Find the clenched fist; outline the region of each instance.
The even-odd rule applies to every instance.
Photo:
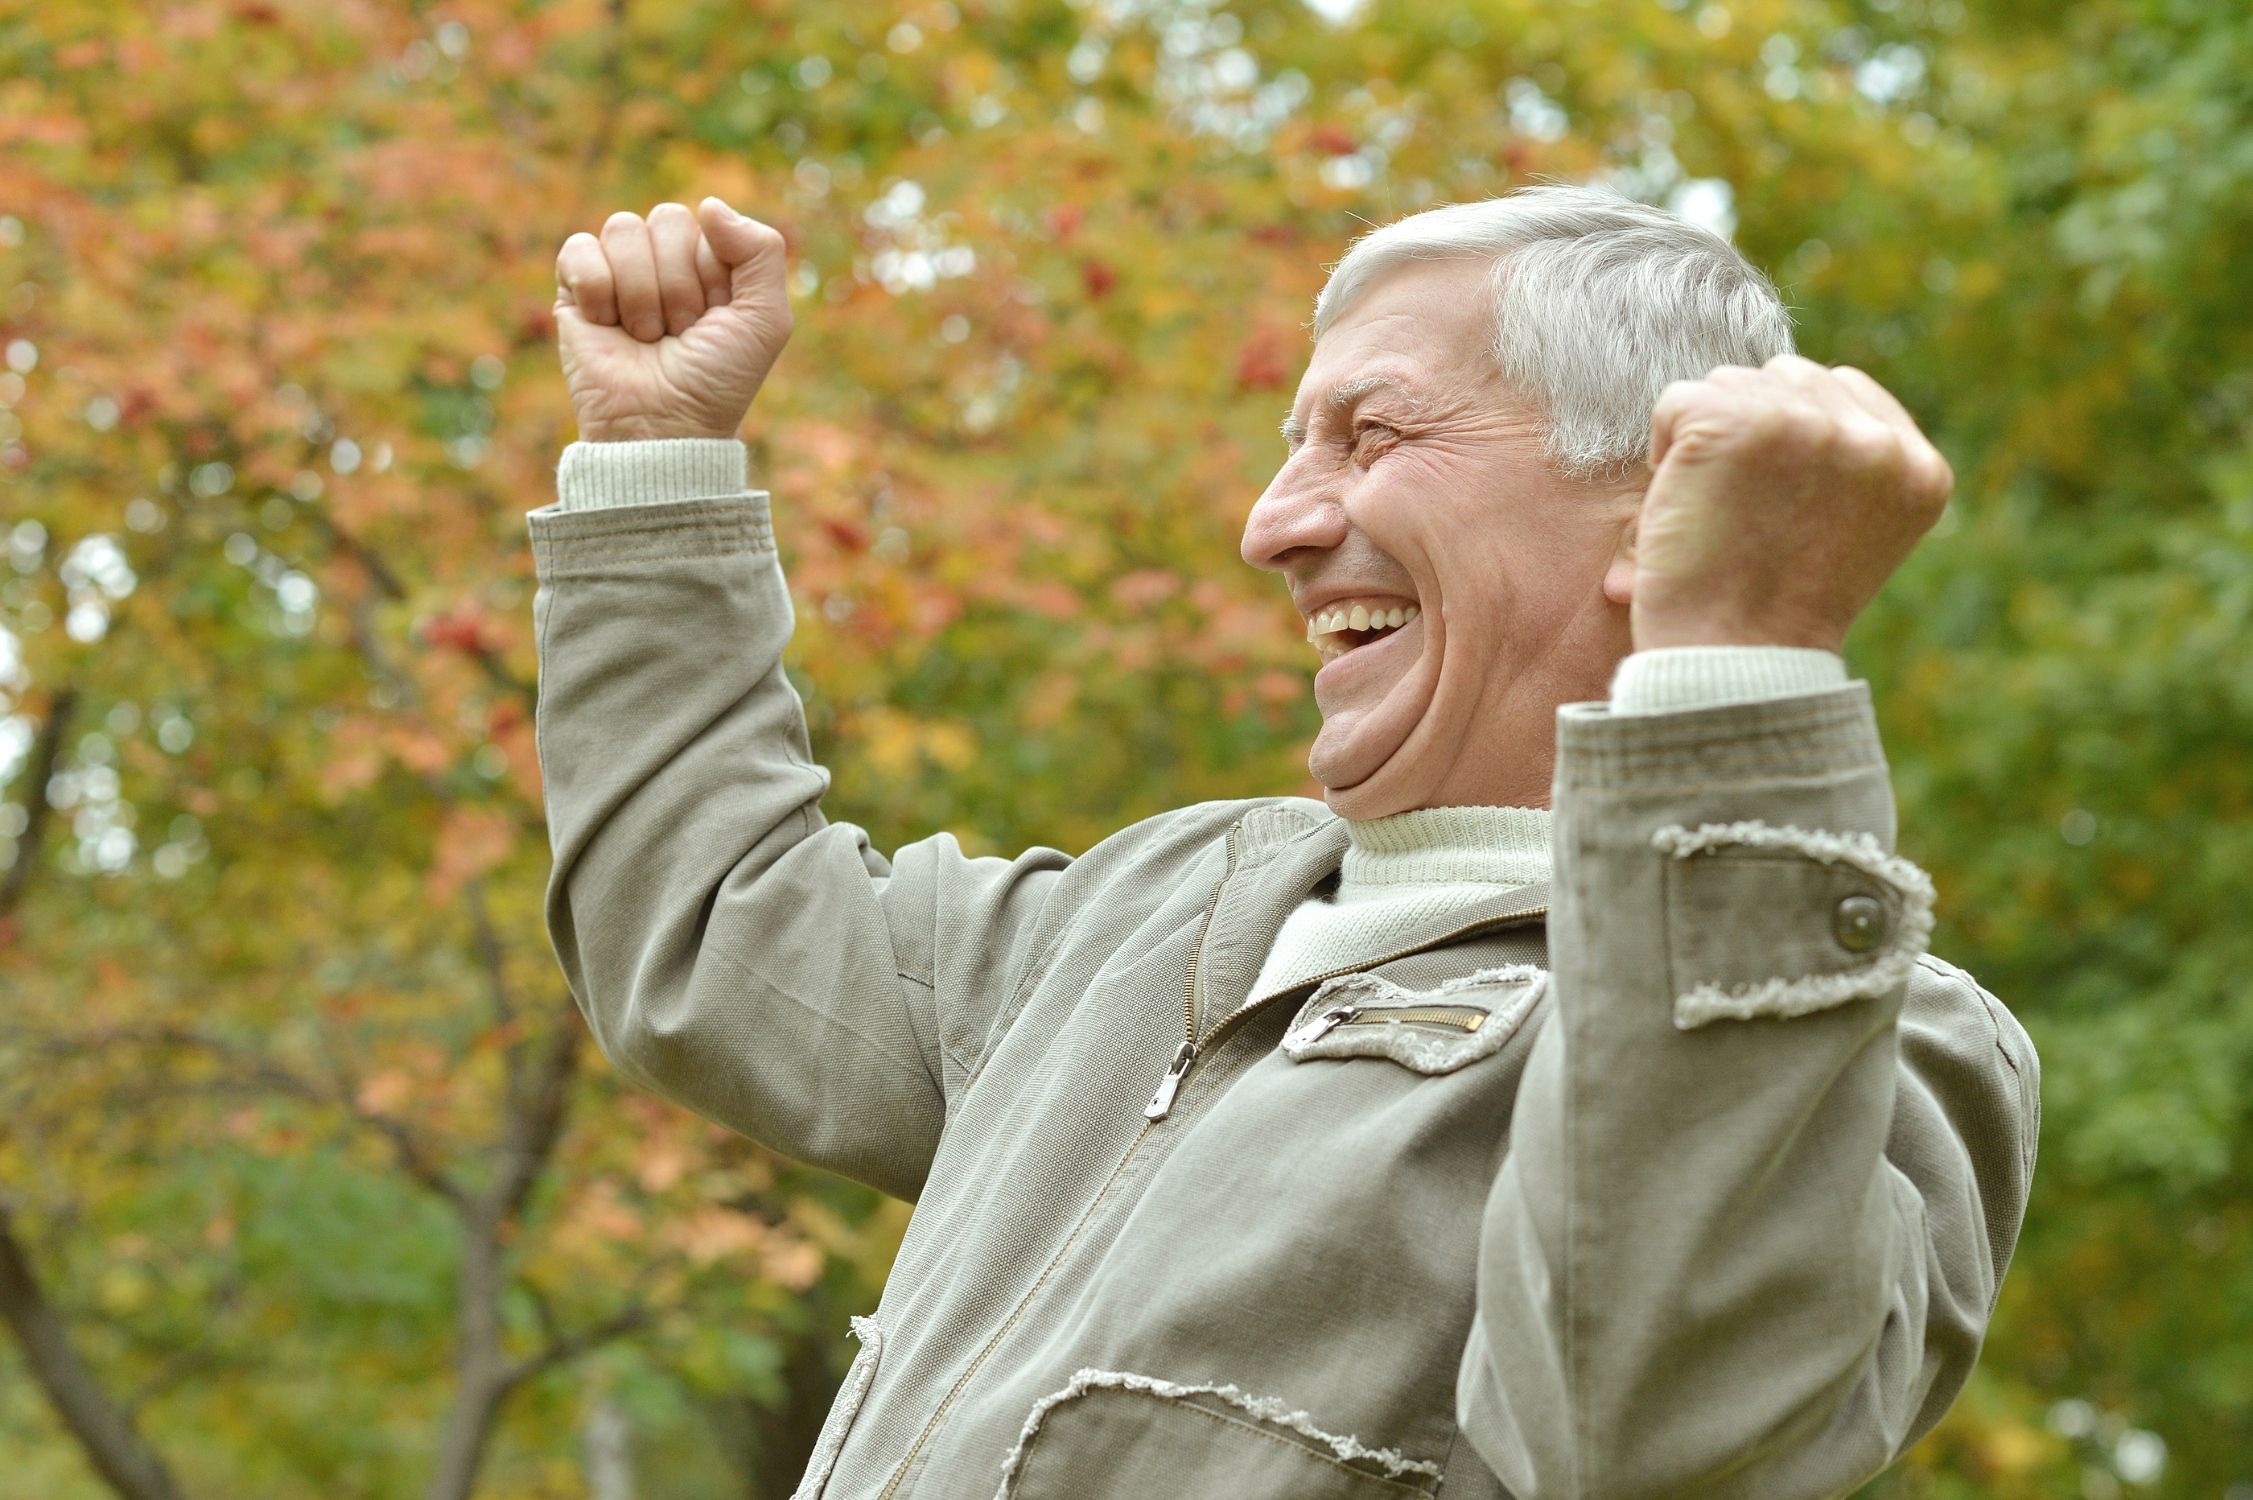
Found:
[[[564,241],[558,256],[555,313],[561,361],[583,441],[687,437],[734,438],[749,406],[793,330],[784,277],[784,244],[779,231],[739,214],[716,197],[706,197],[694,214],[678,203],[660,203],[644,218],[623,210],[606,220],[599,236],[579,231]]]
[[[1784,354],[1756,369],[1729,365],[1666,388],[1654,408],[1650,457],[1653,475],[1643,501],[1634,544],[1630,621],[1635,649],[1710,644],[1776,644],[1839,650],[1850,625],[1940,515],[1954,481],[1950,467],[1899,402],[1863,371]]]

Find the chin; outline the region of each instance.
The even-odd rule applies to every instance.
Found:
[[[1340,754],[1325,754],[1320,736],[1308,758],[1309,771],[1324,788],[1323,801],[1338,816],[1359,822],[1424,805],[1423,790],[1394,753],[1383,756],[1370,773],[1345,785],[1335,784],[1344,777],[1345,757]]]

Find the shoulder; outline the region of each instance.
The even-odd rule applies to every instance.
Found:
[[[1232,829],[1244,840],[1256,844],[1279,843],[1304,835],[1338,819],[1322,802],[1302,797],[1264,797],[1201,802],[1159,813],[1125,826],[1088,850],[1081,862],[1096,862],[1107,868],[1174,862],[1195,862],[1210,848],[1225,845]]]
[[[2040,1119],[2040,1063],[2032,1038],[2008,1007],[1966,970],[1931,953],[1920,954],[1912,971],[1901,1019],[1903,1060],[1933,1082],[1949,1075],[1986,1074],[1993,1080],[1989,1087],[2016,1105],[2029,1168]]]
[[[1911,973],[1905,1022],[1913,1017],[1935,1022],[1946,1020],[1984,1032],[2012,1066],[2032,1073],[2039,1065],[2032,1039],[2005,1003],[1966,970],[1929,952],[1920,954]]]

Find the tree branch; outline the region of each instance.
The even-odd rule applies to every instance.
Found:
[[[71,1342],[63,1320],[42,1287],[18,1237],[8,1205],[0,1201],[0,1314],[14,1331],[35,1381],[104,1481],[124,1500],[182,1500],[182,1492],[160,1456],[140,1435],[130,1416],[111,1399]]]
[[[369,545],[347,531],[325,512],[309,511],[304,514],[324,533],[335,547],[364,569],[377,590],[392,601],[405,601],[409,592],[396,571]],[[536,687],[513,673],[488,646],[475,644],[458,648],[471,658],[490,681],[531,705],[536,699]],[[359,642],[364,655],[370,656],[392,674],[380,654],[371,650],[372,639]]]
[[[39,1043],[43,1050],[64,1058],[83,1056],[110,1045],[135,1045],[201,1051],[223,1060],[235,1071],[237,1086],[260,1085],[266,1090],[342,1111],[348,1118],[383,1136],[407,1176],[460,1209],[469,1202],[469,1196],[432,1158],[422,1140],[405,1121],[358,1104],[356,1083],[351,1074],[338,1064],[336,1085],[328,1088],[245,1048],[188,1028],[168,1026],[118,1027],[47,1038]]]
[[[636,1303],[575,1333],[556,1338],[540,1351],[508,1366],[502,1376],[504,1388],[512,1390],[524,1382],[647,1325],[654,1314],[646,1304]]]
[[[29,794],[25,800],[27,824],[18,840],[15,861],[0,882],[0,945],[10,940],[13,916],[40,855],[52,807],[45,792],[61,756],[61,747],[78,702],[78,689],[67,685],[54,692],[47,715],[34,744],[29,763]]]

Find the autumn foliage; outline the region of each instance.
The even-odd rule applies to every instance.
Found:
[[[1085,845],[1141,814],[1207,797],[1305,790],[1309,658],[1282,595],[1234,559],[1242,514],[1272,471],[1322,269],[1364,224],[1548,175],[1588,176],[1725,221],[1797,306],[1805,351],[1867,368],[1910,402],[1961,476],[1950,516],[1849,646],[1876,691],[1901,797],[1901,843],[1942,885],[1940,946],[2016,1008],[2045,1054],[2046,1118],[2034,1211],[1978,1378],[1941,1430],[1872,1491],[1886,1496],[2219,1495],[2253,1483],[2253,929],[2234,919],[2253,858],[2253,359],[2253,36],[2232,0],[1461,0],[1376,0],[1343,25],[1287,0],[911,0],[890,6],[700,0],[446,0],[428,5],[0,0],[0,1312],[0,1491],[36,1496],[784,1496],[794,1482],[907,1209],[786,1162],[623,1085],[591,1048],[547,945],[527,509],[547,501],[570,425],[548,317],[556,247],[612,210],[716,193],[786,229],[799,331],[747,427],[799,609],[790,660],[845,817],[890,845],[944,826],[978,850]]]

